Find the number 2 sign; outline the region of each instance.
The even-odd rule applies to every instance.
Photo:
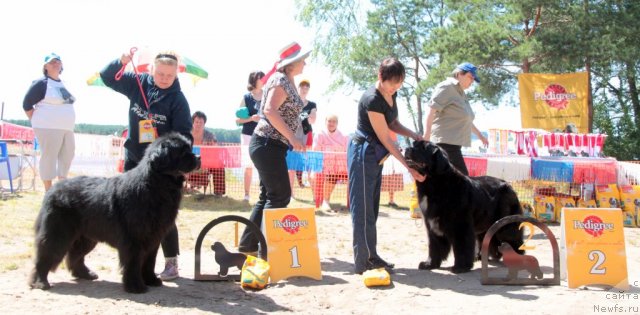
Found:
[[[282,279],[295,276],[303,276],[318,280],[322,279],[315,219],[315,208],[281,208],[279,209],[264,209],[263,229],[265,233],[268,251],[268,261],[270,265],[270,282],[274,283]]]
[[[587,285],[609,285],[620,289],[627,290],[629,286],[628,281],[624,234],[623,229],[622,211],[618,208],[562,208],[561,235],[562,277],[567,279],[569,289]]]

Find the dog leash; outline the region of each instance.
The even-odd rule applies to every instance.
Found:
[[[139,74],[135,65],[132,58],[131,62],[133,70],[134,71],[136,80],[148,113],[149,119],[152,119],[152,116],[150,112],[150,107],[147,100],[139,78]],[[123,64],[120,70],[116,73],[115,78],[116,81],[119,81],[122,77],[125,71],[127,64]],[[133,47],[130,49],[130,53],[132,57],[137,50],[137,47]]]

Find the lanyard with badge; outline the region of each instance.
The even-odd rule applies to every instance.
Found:
[[[139,121],[139,143],[150,143],[154,141],[158,136],[157,132],[152,115],[150,111],[150,106],[146,98],[146,96],[142,87],[136,67],[133,63],[133,59],[131,61],[137,82],[144,102],[147,110],[148,115],[148,119],[144,119]],[[126,64],[122,66],[122,67],[115,76],[115,80],[118,81],[120,80],[126,68]],[[132,57],[137,50],[137,47],[132,47],[130,51]]]

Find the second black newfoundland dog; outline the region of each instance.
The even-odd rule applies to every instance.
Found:
[[[405,157],[409,166],[422,174],[426,174],[426,181],[417,183],[417,190],[420,206],[427,229],[429,244],[429,258],[419,264],[419,269],[432,269],[439,268],[443,260],[447,258],[452,247],[455,261],[451,271],[455,273],[467,272],[471,269],[476,258],[476,250],[480,248],[482,240],[489,227],[498,220],[508,215],[522,215],[522,210],[517,195],[510,185],[503,180],[489,176],[469,177],[462,174],[450,164],[445,152],[435,144],[427,141],[415,141],[412,147],[405,149]],[[502,257],[497,247],[503,242],[507,242],[516,250],[523,244],[523,233],[515,222],[504,227],[495,234],[490,245],[489,253],[496,261]],[[520,254],[525,252],[519,249]]]
[[[32,288],[49,289],[50,285],[47,278],[50,271],[54,271],[65,256],[67,268],[75,278],[91,280],[97,279],[97,275],[85,265],[84,257],[100,242],[105,242],[117,249],[119,257],[125,291],[133,293],[145,293],[149,286],[159,286],[163,283],[154,273],[156,255],[162,238],[175,221],[182,196],[184,174],[200,167],[200,159],[193,154],[190,141],[180,134],[172,133],[158,139],[148,147],[143,158],[137,167],[123,174],[109,178],[81,176],[61,181],[52,187],[45,195],[41,209],[36,221],[35,256],[35,266],[28,281]]]

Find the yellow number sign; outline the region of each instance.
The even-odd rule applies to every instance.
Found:
[[[569,289],[587,285],[608,285],[625,290],[629,289],[622,216],[622,211],[618,208],[563,208],[561,220],[561,241],[562,271],[563,277],[567,279]]]
[[[303,276],[318,280],[322,279],[317,237],[315,219],[315,208],[282,208],[280,209],[264,209],[263,228],[265,232],[268,251],[268,261],[271,267],[270,272],[270,282],[274,283],[282,279],[295,276]]]

